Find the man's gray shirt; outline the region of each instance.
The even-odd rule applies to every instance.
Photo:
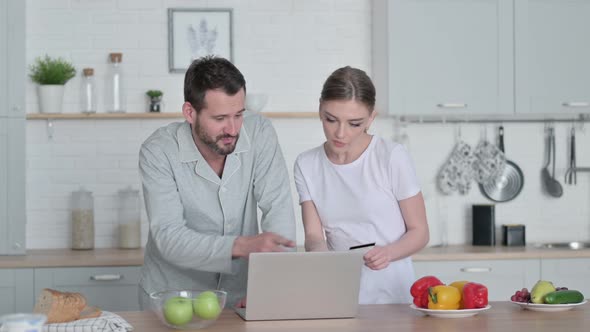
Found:
[[[262,231],[275,232],[295,242],[295,222],[289,177],[283,155],[279,146],[276,133],[269,120],[256,113],[245,112],[243,123],[234,153],[227,155],[221,179],[213,170],[198,150],[193,140],[189,122],[174,123],[157,130],[144,142],[140,150],[139,163],[145,201],[149,222],[149,233],[141,275],[140,286],[148,293],[170,289],[222,289],[228,292],[228,305],[233,305],[246,294],[247,259],[232,259],[232,249],[234,241],[238,236],[258,235],[257,206],[262,212],[260,226]]]

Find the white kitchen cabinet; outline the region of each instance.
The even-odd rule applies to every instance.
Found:
[[[8,14],[7,7],[8,1],[0,1],[0,118],[8,116],[8,109],[6,101],[8,88],[7,87],[8,82],[6,78],[7,74],[6,57],[7,59],[7,42],[6,33],[8,29],[7,24],[7,18]]]
[[[578,290],[584,294],[586,298],[590,298],[590,286],[589,282],[590,278],[590,258],[573,258],[569,259],[541,259],[541,279],[553,282],[556,287],[567,287],[570,289]]]
[[[457,0],[374,0],[373,5],[373,76],[377,90],[378,110],[395,115],[493,114],[514,113],[513,45],[513,0],[475,0],[471,1]]]
[[[25,241],[26,216],[25,211],[25,151],[25,121],[24,117],[25,89],[25,1],[17,0],[0,1],[0,254],[24,254],[26,246]]]
[[[25,137],[25,121],[22,119],[10,118],[0,118],[0,254],[24,254],[26,248],[25,239],[26,224],[25,193],[25,151],[24,147]]]
[[[35,280],[34,284],[35,294],[39,294],[43,288],[53,288],[61,291],[80,292],[86,297],[88,305],[95,306],[108,311],[130,311],[139,310],[138,297],[138,288],[141,266],[127,266],[125,267],[91,267],[69,268],[39,268],[35,269]]]
[[[33,279],[33,269],[0,269],[0,315],[22,312],[31,312],[34,306]]]
[[[24,107],[25,97],[26,64],[25,59],[25,1],[19,0],[5,0],[0,2],[0,117],[11,117],[24,119],[25,111]]]
[[[586,0],[517,0],[515,4],[515,51],[516,113],[578,113],[590,111],[590,44],[588,40],[590,33],[590,2]]]
[[[440,279],[443,283],[448,284],[454,281],[466,280],[481,283],[487,286],[488,290],[488,296],[490,301],[508,301],[515,291],[526,287],[530,289],[540,278],[540,261],[537,259],[526,259],[524,260],[490,260],[468,261],[415,261],[414,264],[416,279],[426,275],[433,275]]]
[[[465,115],[465,120],[470,115],[509,115],[513,114],[562,115],[590,112],[590,45],[587,41],[590,34],[590,2],[586,0],[404,0],[374,0],[373,15],[373,76],[378,94],[378,108],[387,113],[398,115]]]

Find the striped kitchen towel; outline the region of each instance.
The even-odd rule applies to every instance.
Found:
[[[43,326],[43,332],[126,332],[134,330],[130,324],[117,314],[111,312],[103,311],[101,316],[95,318],[83,319],[65,323],[61,323],[47,324]]]

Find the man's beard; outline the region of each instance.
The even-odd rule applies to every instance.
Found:
[[[218,135],[217,137],[213,138],[209,137],[205,131],[201,129],[198,119],[194,123],[194,133],[198,138],[202,142],[211,150],[220,155],[228,155],[232,153],[235,149],[237,142],[239,138],[239,132],[234,136],[227,134]],[[225,138],[235,138],[234,143],[227,145],[222,143],[221,140]],[[221,146],[217,143],[220,142]]]

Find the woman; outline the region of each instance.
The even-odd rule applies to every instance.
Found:
[[[352,246],[375,242],[375,246],[365,253],[359,298],[360,304],[391,303],[409,303],[412,298],[409,291],[414,279],[414,273],[410,256],[424,247],[429,239],[424,202],[412,162],[405,148],[401,145],[367,133],[375,117],[375,88],[369,77],[360,69],[345,67],[334,71],[324,84],[320,99],[319,112],[327,142],[320,146],[300,154],[295,163],[295,180],[300,199],[305,233],[305,246],[307,251],[347,250]]]

